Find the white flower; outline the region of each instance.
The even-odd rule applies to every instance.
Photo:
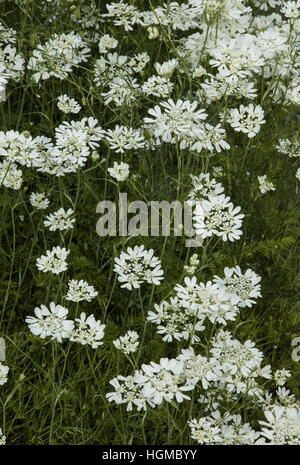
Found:
[[[232,241],[239,240],[242,233],[241,228],[244,215],[239,213],[241,209],[240,207],[236,207],[230,202],[230,198],[222,194],[214,197],[210,196],[208,200],[204,200],[196,205],[193,217],[194,217],[194,226],[196,233],[204,238],[216,235],[222,238],[223,241]]]
[[[189,336],[193,341],[197,341],[200,339],[195,334],[195,332],[204,330],[203,321],[203,317],[196,315],[192,308],[185,306],[183,302],[177,297],[173,298],[171,297],[170,302],[166,301],[162,301],[159,305],[154,304],[154,311],[149,311],[146,319],[157,325],[157,333],[163,335],[163,341],[171,342],[174,340],[188,340]]]
[[[65,295],[66,300],[73,301],[73,302],[86,301],[90,302],[93,298],[94,299],[98,294],[97,290],[96,292],[93,286],[89,285],[86,281],[82,280],[70,280],[68,283],[68,289],[66,297]]]
[[[13,190],[18,190],[21,188],[23,181],[23,175],[21,170],[17,169],[17,165],[7,160],[4,160],[0,165],[0,186],[3,184],[5,187],[15,189]]]
[[[121,287],[131,290],[134,288],[139,288],[141,283],[144,282],[150,283],[155,285],[159,285],[164,273],[161,267],[161,262],[156,256],[155,258],[153,249],[145,250],[143,245],[139,246],[135,246],[134,248],[128,247],[126,252],[121,253],[120,257],[115,258],[115,262],[114,271],[119,274],[118,279],[122,284]]]
[[[264,176],[258,176],[259,187],[261,194],[264,194],[270,191],[272,191],[276,190],[273,183],[272,182],[268,180],[266,175],[262,175]]]
[[[288,444],[293,445],[300,445],[300,409],[296,408],[277,406],[274,407],[264,411],[266,421],[262,421],[258,422],[263,426],[261,433],[266,439],[270,441],[270,444],[277,445],[284,445]]]
[[[142,394],[156,405],[160,405],[163,401],[171,402],[173,399],[180,403],[186,399],[190,400],[190,397],[184,393],[194,389],[194,385],[186,380],[183,374],[184,364],[178,360],[175,359],[161,358],[159,364],[152,362],[148,365],[142,364],[142,371],[135,374],[135,381],[143,385]]]
[[[221,414],[219,410],[215,410],[209,416],[200,418],[199,420],[195,419],[187,422],[191,429],[191,437],[196,440],[200,444],[231,445],[260,444],[264,444],[264,442],[261,438],[259,433],[252,429],[249,423],[242,423],[242,415],[233,415],[229,412],[225,412],[223,416]]]
[[[57,105],[59,109],[60,110],[65,113],[71,113],[78,114],[81,109],[81,107],[76,100],[66,95],[60,95],[57,100],[58,100],[58,104]]]
[[[73,68],[78,66],[82,62],[86,61],[90,51],[85,42],[81,39],[80,35],[73,32],[66,34],[55,34],[43,45],[39,44],[30,57],[28,64],[28,68],[34,72],[33,76],[36,82],[48,79],[52,76],[54,76],[60,79],[66,79],[68,75],[73,71]]]
[[[121,0],[121,1],[114,3],[106,4],[106,7],[109,13],[103,14],[103,17],[113,18],[114,25],[119,26],[123,26],[126,31],[132,31],[134,24],[142,24],[142,13],[135,6],[125,3]]]
[[[29,329],[33,334],[38,336],[43,339],[49,337],[62,343],[62,339],[69,338],[70,333],[73,329],[74,325],[73,321],[67,319],[68,309],[60,305],[56,305],[54,302],[50,302],[49,309],[44,305],[39,306],[34,309],[35,317],[27,316],[25,320],[29,327]]]
[[[45,192],[41,193],[37,193],[31,192],[29,200],[31,205],[38,210],[40,210],[47,209],[50,203],[49,199],[46,197],[46,193]]]
[[[299,19],[300,15],[300,1],[298,0],[296,1],[285,1],[284,4],[281,9],[281,13],[283,13],[287,18],[297,20],[295,19]]]
[[[172,59],[160,64],[157,61],[154,65],[157,72],[160,76],[169,78],[173,73],[176,68],[177,68],[178,64],[178,60],[176,59]]]
[[[55,231],[57,230],[62,231],[64,230],[73,229],[73,223],[75,222],[75,218],[71,218],[74,213],[74,212],[70,207],[66,212],[64,208],[60,208],[60,209],[49,215],[48,215],[44,221],[44,225],[49,228],[50,231]]]
[[[108,142],[110,149],[114,150],[117,153],[123,153],[127,150],[135,150],[140,149],[145,147],[145,141],[144,137],[142,133],[139,129],[134,129],[129,127],[116,125],[113,130],[109,129],[105,132],[105,140]]]
[[[46,255],[43,255],[37,259],[36,263],[37,267],[40,271],[47,272],[49,271],[54,274],[58,274],[62,272],[67,270],[67,266],[66,259],[70,251],[60,247],[61,246],[53,247],[51,251],[49,250],[46,251]]]
[[[228,293],[238,296],[239,300],[238,305],[241,307],[252,307],[256,303],[256,299],[261,296],[261,284],[260,286],[261,277],[252,270],[248,268],[245,273],[242,273],[240,268],[241,267],[237,266],[232,268],[224,267],[224,278],[222,278],[215,276],[213,281],[221,288],[225,288]]]
[[[106,325],[102,324],[100,320],[96,320],[93,314],[87,317],[83,311],[80,315],[80,318],[75,318],[75,327],[72,331],[70,335],[70,341],[77,342],[83,345],[89,344],[93,349],[99,348],[98,347],[103,344],[104,330]]]
[[[113,341],[114,346],[123,353],[128,355],[137,351],[139,344],[139,335],[134,331],[129,331],[123,336],[121,336],[117,339]]]
[[[296,138],[292,139],[279,139],[278,144],[276,148],[279,152],[287,155],[292,158],[295,157],[295,158],[300,157],[300,140],[299,138]]]
[[[108,50],[116,48],[118,44],[118,41],[114,38],[108,34],[104,34],[100,39],[98,44],[100,53],[107,53]]]
[[[247,105],[249,106],[240,105],[240,107],[233,109],[229,111],[229,117],[227,120],[232,127],[233,127],[235,131],[244,133],[250,138],[255,137],[260,130],[262,124],[266,122],[264,118],[264,111],[260,105],[255,106],[252,104]]]
[[[276,370],[274,374],[274,379],[277,386],[283,386],[288,378],[291,377],[291,372],[288,370],[283,369],[279,370]]]
[[[7,382],[8,378],[9,367],[5,365],[0,361],[0,386],[5,384]]]
[[[146,410],[147,404],[151,405],[152,407],[156,405],[148,399],[142,394],[143,386],[135,378],[135,376],[128,376],[126,377],[119,375],[110,381],[110,383],[116,391],[107,393],[106,396],[109,402],[114,402],[118,404],[123,404],[127,403],[127,411],[132,411],[134,405],[136,406],[138,411],[142,410]]]
[[[219,363],[213,358],[209,359],[200,355],[196,355],[193,348],[192,347],[182,350],[177,359],[184,362],[184,375],[192,384],[196,384],[199,382],[201,382],[203,388],[208,389],[212,383],[216,381],[222,376],[222,372],[220,368]]]
[[[118,181],[120,182],[124,181],[128,178],[129,174],[129,165],[126,163],[122,162],[118,164],[119,163],[115,162],[114,163],[112,168],[108,168],[107,170],[110,175]]]
[[[215,180],[215,179],[211,177],[209,173],[201,173],[197,176],[192,174],[190,175],[193,187],[191,191],[189,192],[188,197],[190,203],[195,204],[198,202],[208,198],[217,196],[223,193],[224,189],[222,185]]]
[[[201,122],[206,119],[207,115],[202,109],[197,109],[198,103],[197,101],[191,102],[188,100],[183,101],[179,99],[175,102],[171,99],[148,110],[148,112],[152,118],[148,117],[144,118],[146,124],[146,128],[153,132],[154,136],[161,139],[165,142],[174,142],[176,135],[179,139],[186,136],[192,136],[194,129],[201,127]]]
[[[1,427],[0,430],[0,445],[5,445],[6,443],[6,437],[3,433]]]
[[[152,95],[160,97],[168,97],[170,94],[174,86],[168,78],[154,75],[154,76],[149,77],[143,84],[141,88],[142,92],[146,95]]]

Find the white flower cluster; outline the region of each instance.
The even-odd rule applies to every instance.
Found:
[[[59,110],[67,114],[69,113],[78,114],[81,109],[81,107],[76,100],[66,95],[61,95],[57,98],[58,101],[57,105]]]
[[[170,99],[165,102],[163,102],[148,110],[150,117],[144,117],[145,127],[150,135],[156,138],[157,143],[161,143],[166,142],[174,144],[178,143],[181,149],[188,149],[192,151],[200,152],[205,149],[211,152],[219,152],[231,148],[225,139],[225,130],[220,127],[220,123],[214,126],[204,122],[208,116],[204,109],[197,109],[198,105],[198,101],[180,100],[174,101]]]
[[[241,227],[244,214],[240,213],[241,208],[234,206],[229,197],[223,194],[224,187],[213,178],[211,178],[209,173],[200,173],[200,176],[191,175],[192,183],[193,187],[188,196],[188,200],[191,205],[195,206],[193,214],[194,227],[197,235],[204,239],[215,235],[222,238],[223,241],[232,241],[239,240],[242,233]]]
[[[49,199],[47,197],[45,192],[40,193],[36,193],[32,192],[29,199],[30,203],[34,208],[38,210],[42,210],[47,209],[50,203]]]
[[[122,352],[127,355],[136,352],[139,346],[139,335],[134,331],[129,331],[123,336],[121,336],[117,339],[113,341],[114,346],[119,350]]]
[[[65,299],[71,301],[76,302],[85,301],[89,302],[95,298],[98,294],[98,293],[94,288],[93,286],[89,285],[86,281],[82,280],[70,280],[68,283],[68,289]]]
[[[8,381],[8,377],[9,367],[5,365],[1,362],[0,363],[0,386],[5,384]]]
[[[80,318],[75,318],[75,320],[67,319],[69,313],[68,309],[60,305],[57,305],[52,301],[48,307],[43,305],[34,309],[35,316],[27,316],[25,321],[28,325],[29,329],[33,335],[38,336],[42,339],[44,339],[48,337],[61,343],[65,340],[69,340],[84,345],[89,344],[94,350],[103,344],[102,340],[104,336],[105,325],[101,324],[101,321],[95,319],[94,315],[87,316],[83,311],[80,315]]]
[[[154,307],[155,311],[149,311],[147,319],[157,325],[157,333],[163,335],[163,340],[170,342],[174,339],[179,340],[181,339],[196,342],[200,340],[196,333],[205,329],[204,323],[207,318],[211,323],[226,325],[228,321],[235,321],[241,308],[255,304],[257,298],[261,297],[260,290],[260,277],[253,271],[249,269],[243,274],[239,267],[224,269],[224,278],[215,276],[213,282],[203,283],[198,283],[196,276],[184,278],[184,285],[176,285],[174,289],[176,295],[168,301],[162,301],[159,305],[155,304]]]
[[[60,208],[60,209],[49,215],[48,215],[44,221],[44,226],[49,228],[50,231],[54,231],[58,230],[61,231],[71,229],[74,227],[73,225],[76,219],[71,216],[75,213],[74,212],[70,207],[66,212],[64,208]]]
[[[109,129],[105,131],[104,139],[108,144],[110,149],[118,153],[123,153],[129,150],[136,150],[144,148],[146,144],[144,137],[140,129],[134,129],[129,127],[116,125],[114,129]]]
[[[17,131],[0,132],[0,156],[5,157],[0,167],[0,175],[5,186],[19,189],[22,183],[22,171],[17,169],[17,165],[35,168],[37,171],[50,174],[57,176],[63,176],[67,173],[73,173],[86,164],[88,158],[93,150],[99,146],[99,141],[103,138],[104,132],[98,124],[98,120],[92,117],[85,117],[79,121],[64,122],[55,129],[55,143],[49,138],[42,136],[33,138],[27,133],[20,133]]]
[[[52,76],[54,76],[60,79],[64,79],[72,72],[74,67],[76,67],[81,63],[87,61],[90,50],[79,34],[72,32],[68,34],[55,34],[43,45],[40,44],[33,52],[28,64],[28,69],[33,70],[33,77],[36,82],[48,79]]]
[[[254,106],[252,103],[247,106],[242,105],[238,108],[231,109],[228,116],[222,115],[221,120],[228,122],[232,126],[235,131],[244,133],[250,138],[255,137],[260,130],[261,126],[266,122],[264,119],[264,113],[262,107],[259,105]]]
[[[39,271],[46,272],[50,272],[54,274],[58,274],[62,272],[67,270],[67,264],[66,260],[70,252],[70,251],[60,247],[61,246],[57,246],[52,248],[52,250],[47,250],[45,255],[43,255],[37,259],[36,264]]]
[[[262,195],[270,191],[272,191],[276,190],[274,184],[270,181],[268,180],[266,175],[262,175],[264,176],[258,176],[259,188],[259,189]]]
[[[139,288],[141,283],[145,282],[156,285],[159,285],[163,277],[164,272],[161,268],[161,263],[159,259],[154,256],[154,251],[151,249],[146,251],[143,245],[139,246],[135,246],[134,248],[128,247],[126,251],[121,253],[120,256],[114,259],[115,263],[114,270],[118,275],[118,280],[121,284],[121,287],[130,290],[134,288]]]
[[[129,165],[126,163],[122,162],[120,163],[114,162],[113,167],[107,169],[108,173],[119,182],[125,181],[128,178],[129,174]]]
[[[6,443],[6,437],[3,433],[2,429],[0,427],[0,445],[5,445]]]

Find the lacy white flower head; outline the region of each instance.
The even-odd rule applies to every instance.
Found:
[[[286,18],[295,20],[300,18],[300,1],[298,0],[296,1],[285,1],[280,11]]]
[[[119,182],[123,182],[124,181],[128,178],[129,174],[129,165],[126,163],[122,162],[120,163],[114,162],[113,167],[107,169],[108,173]]]
[[[208,318],[212,323],[219,323],[225,325],[228,320],[234,321],[239,312],[238,305],[239,300],[237,296],[230,294],[223,289],[221,289],[210,281],[205,284],[203,283],[197,283],[197,278],[194,276],[190,278],[186,277],[184,280],[185,286],[180,285],[176,285],[175,289],[177,296],[181,301],[181,305],[185,307],[199,319],[204,321],[204,318]]]
[[[156,256],[155,258],[153,249],[146,250],[142,244],[141,246],[135,246],[134,248],[128,247],[126,251],[121,253],[120,257],[115,258],[115,262],[114,271],[119,275],[118,280],[122,283],[121,287],[131,290],[134,288],[139,288],[141,283],[146,282],[150,284],[159,285],[161,280],[163,280],[163,276],[164,272],[161,268],[161,262]]]
[[[155,26],[149,26],[147,29],[148,34],[148,38],[151,40],[156,39],[158,38],[160,34],[159,33],[159,29]]]
[[[291,377],[291,372],[288,370],[283,369],[279,370],[279,369],[275,371],[274,375],[274,379],[277,386],[283,386],[288,378]]]
[[[104,34],[100,39],[98,44],[100,53],[107,53],[109,50],[114,49],[117,47],[118,43],[118,41],[114,38],[108,34]]]
[[[68,290],[66,296],[65,295],[66,300],[72,301],[74,302],[87,301],[89,302],[95,298],[98,294],[99,293],[95,290],[93,286],[89,285],[86,281],[82,280],[70,280],[68,283]]]
[[[270,444],[279,445],[284,445],[288,444],[293,445],[300,445],[300,408],[294,408],[278,406],[274,406],[274,407],[264,411],[266,421],[258,421],[262,426],[261,435],[263,436],[268,440]]]
[[[80,314],[80,318],[75,318],[75,326],[70,335],[70,341],[79,343],[83,345],[90,345],[94,349],[98,348],[99,346],[103,344],[104,330],[106,325],[102,324],[100,320],[96,320],[93,314],[88,316],[83,312]]]
[[[49,228],[50,231],[54,231],[58,230],[61,231],[71,229],[73,229],[75,220],[76,219],[71,216],[75,213],[74,212],[70,207],[66,212],[64,208],[60,208],[60,209],[51,214],[49,214],[46,218],[44,222],[44,225]]]
[[[128,376],[126,377],[119,375],[110,381],[111,386],[116,390],[105,395],[109,402],[114,402],[117,404],[127,404],[127,411],[132,411],[134,405],[138,411],[142,410],[146,410],[148,404],[154,408],[155,404],[145,397],[143,393],[142,394],[143,386],[136,380],[135,376]]]
[[[249,104],[248,106],[240,105],[240,108],[231,109],[229,112],[229,116],[226,121],[233,127],[235,131],[244,133],[250,138],[255,137],[261,129],[261,125],[265,124],[264,113],[263,108],[259,105]]]
[[[28,63],[28,69],[33,70],[33,76],[36,82],[43,80],[48,79],[52,76],[62,79],[67,78],[68,74],[72,72],[74,67],[76,67],[82,62],[86,62],[90,51],[85,42],[81,39],[80,35],[73,32],[66,34],[55,34],[43,45],[39,44],[33,52]]]
[[[0,445],[5,445],[6,443],[6,437],[3,433],[2,429],[0,427]]]
[[[174,86],[174,85],[168,78],[160,76],[155,76],[155,75],[150,77],[145,81],[141,87],[142,92],[146,95],[148,96],[153,95],[159,97],[165,98],[169,96]]]
[[[198,254],[193,254],[190,259],[189,262],[189,264],[184,266],[184,270],[187,274],[194,275],[200,262]]]
[[[106,130],[105,135],[105,139],[109,146],[109,148],[113,150],[117,153],[123,153],[127,150],[136,150],[144,148],[146,143],[143,135],[140,129],[136,129],[129,127],[116,125],[114,129],[110,129]]]
[[[9,367],[5,365],[0,361],[0,386],[5,384],[8,380],[8,377]]]
[[[8,79],[19,80],[22,76],[24,72],[24,68],[25,60],[21,55],[17,53],[17,49],[10,44],[5,45],[3,44],[1,48],[1,55],[0,60],[1,74],[3,73],[5,80]]]
[[[223,416],[221,414],[219,410],[215,410],[208,416],[198,419],[193,419],[188,422],[188,424],[191,429],[191,437],[200,444],[229,445],[264,444],[264,440],[261,438],[260,433],[251,428],[250,423],[242,423],[242,415],[233,415],[229,412],[225,412]]]
[[[10,188],[15,190],[19,190],[21,188],[23,181],[23,176],[22,171],[18,169],[16,164],[11,162],[7,160],[4,160],[0,165],[0,186],[3,184],[5,187]]]
[[[188,99],[184,101],[179,99],[175,102],[170,98],[167,102],[161,102],[160,106],[156,105],[154,108],[149,109],[148,113],[152,116],[152,118],[146,117],[144,120],[146,128],[152,132],[156,138],[160,138],[165,142],[174,142],[176,137],[180,138],[186,136],[192,136],[193,132],[201,126],[201,122],[207,118],[207,115],[203,109],[197,109],[198,103],[197,101],[190,102]]]
[[[285,154],[292,158],[294,157],[295,158],[300,157],[300,137],[296,137],[296,138],[291,139],[285,138],[287,139],[279,139],[276,149],[281,153]]]
[[[71,98],[65,94],[66,95],[60,95],[57,100],[58,100],[57,107],[58,105],[58,109],[67,114],[69,113],[78,114],[81,109],[81,107],[77,101],[73,98]]]
[[[174,340],[187,340],[191,337],[192,342],[200,340],[195,333],[198,331],[203,331],[205,328],[202,323],[204,318],[203,316],[198,317],[193,310],[188,307],[186,307],[178,297],[171,297],[170,301],[162,301],[159,305],[154,303],[154,310],[148,312],[147,319],[148,320],[157,325],[157,333],[163,335],[163,341],[171,342]]]
[[[143,386],[142,392],[144,396],[156,405],[160,405],[164,400],[168,402],[175,400],[180,403],[186,400],[190,400],[190,398],[185,392],[194,389],[195,385],[187,381],[183,374],[184,364],[178,360],[175,359],[161,358],[159,363],[151,362],[149,365],[143,364],[140,372],[136,372],[135,376],[135,380]]]
[[[261,367],[263,359],[263,353],[255,347],[255,343],[248,339],[244,344],[233,338],[230,332],[220,330],[212,340],[212,347],[210,351],[211,356],[218,361],[221,370],[223,371],[224,375],[220,382],[229,392],[244,392],[251,393],[252,384],[251,381],[258,377],[262,377],[268,379],[272,379],[271,368],[269,365]]]
[[[223,278],[215,276],[213,281],[221,288],[225,288],[228,293],[238,296],[239,301],[237,306],[244,307],[252,307],[256,303],[256,299],[261,296],[261,284],[260,286],[261,277],[252,270],[248,268],[243,274],[240,267],[238,266],[232,268],[224,267],[224,276]]]
[[[239,240],[242,234],[241,227],[244,214],[240,214],[241,207],[234,207],[229,197],[226,197],[222,194],[214,197],[209,196],[208,200],[203,200],[201,203],[197,204],[193,215],[195,229],[197,234],[204,238],[210,237],[214,235],[221,237],[223,241],[232,241]]]
[[[176,59],[172,59],[160,64],[157,61],[154,65],[157,72],[160,76],[170,78],[173,73],[177,67],[178,65],[178,60]]]
[[[200,382],[203,388],[207,389],[222,376],[222,372],[219,365],[218,361],[213,358],[204,357],[200,355],[196,355],[193,348],[191,347],[187,349],[183,349],[177,357],[178,360],[184,362],[184,375],[192,384],[196,384]]]
[[[68,313],[68,309],[60,305],[56,305],[54,302],[50,302],[49,309],[47,306],[43,305],[34,309],[35,317],[27,316],[25,320],[29,327],[31,333],[43,339],[49,337],[60,342],[64,339],[69,338],[71,332],[74,326],[74,322],[67,319]]]
[[[58,274],[62,272],[67,270],[67,264],[66,260],[68,255],[69,255],[70,251],[60,247],[61,246],[57,246],[52,248],[52,250],[47,250],[45,255],[43,255],[37,259],[36,263],[37,267],[40,271],[47,272],[49,271],[54,274]]]
[[[0,132],[0,154],[1,155],[7,158],[3,163],[12,162],[11,170],[15,171],[15,167],[13,165],[16,163],[28,167],[37,166],[39,155],[39,142],[44,138],[41,136],[33,139],[31,135],[26,131],[20,133],[17,131],[11,130],[6,132]]]
[[[113,19],[114,25],[124,27],[125,31],[131,31],[134,25],[138,24],[142,24],[142,13],[134,6],[128,4],[122,1],[110,3],[106,5],[108,12],[102,15],[104,17],[108,17]]]
[[[147,11],[143,12],[144,16],[144,25],[149,26],[150,24],[154,24],[166,26],[174,30],[178,30],[185,31],[191,28],[198,27],[197,16],[197,12],[194,7],[189,4],[184,3],[180,4],[176,2],[169,2],[168,4],[164,3],[163,6],[159,6],[155,8],[151,11]]]
[[[258,176],[259,189],[262,195],[270,191],[274,191],[276,190],[274,184],[270,181],[268,180],[266,175],[262,175],[264,176]]]
[[[133,103],[136,99],[138,95],[137,90],[140,87],[135,78],[123,78],[117,77],[110,81],[108,85],[109,89],[107,92],[102,92],[101,94],[104,98],[104,102],[107,106],[111,101],[118,107],[125,105],[129,105]]]
[[[139,346],[139,336],[137,332],[133,331],[129,331],[123,336],[121,336],[117,339],[113,341],[114,346],[119,350],[125,354],[127,355],[136,352]]]
[[[211,177],[209,173],[201,173],[197,176],[192,174],[190,175],[192,182],[192,190],[189,192],[188,197],[189,201],[193,201],[192,204],[194,204],[198,201],[202,201],[204,199],[208,199],[209,197],[213,197],[218,196],[223,193],[224,189],[222,185],[215,180],[215,179]]]
[[[49,199],[47,197],[45,192],[41,193],[37,193],[31,192],[29,200],[31,205],[37,210],[42,210],[47,209],[50,203]]]

